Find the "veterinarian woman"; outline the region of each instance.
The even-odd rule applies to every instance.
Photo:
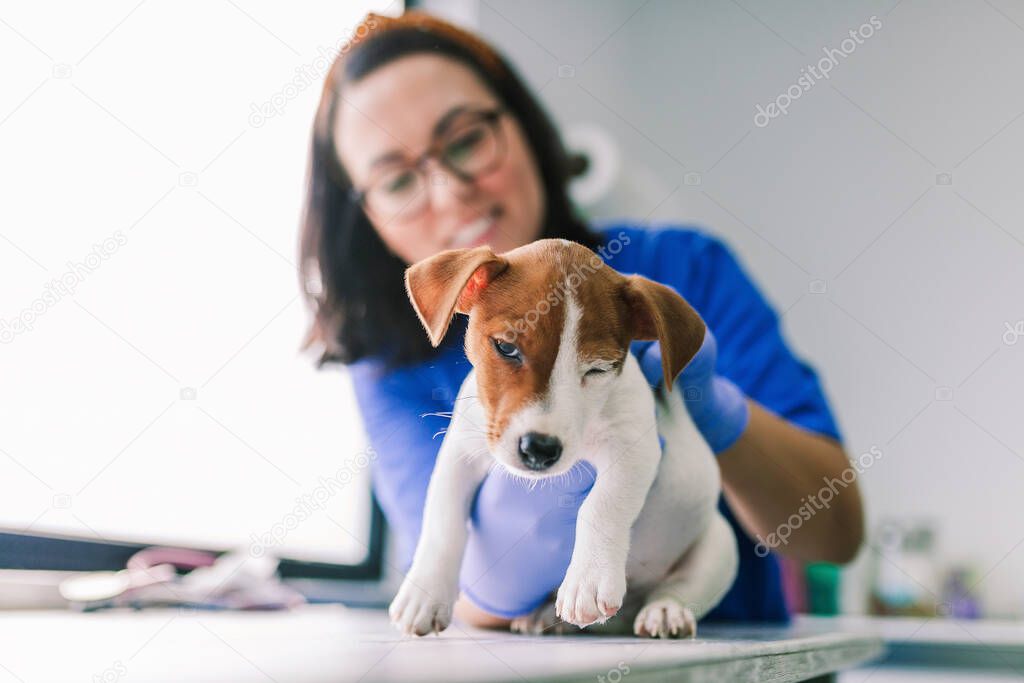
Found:
[[[349,365],[367,432],[377,454],[372,471],[374,490],[399,545],[399,569],[408,569],[419,533],[426,490],[446,422],[444,417],[470,368],[463,354],[464,317],[458,317],[440,348],[433,350],[404,292],[403,273],[407,265],[446,249],[487,244],[499,253],[544,237],[561,237],[589,245],[619,272],[641,274],[677,289],[704,318],[710,333],[675,385],[687,398],[687,409],[719,458],[724,492],[721,508],[736,532],[741,557],[738,578],[708,620],[781,621],[788,619],[776,553],[807,561],[848,562],[862,541],[862,508],[855,482],[796,525],[791,519],[819,490],[848,467],[839,432],[813,369],[795,357],[780,334],[777,316],[726,245],[703,231],[687,228],[649,229],[642,225],[587,226],[576,215],[567,196],[567,184],[581,166],[567,155],[550,120],[507,62],[478,37],[424,14],[409,13],[397,19],[369,15],[329,71],[315,120],[302,239],[302,281],[315,318],[305,345],[321,353],[320,363],[339,362]],[[476,625],[504,627],[512,617],[533,611],[560,585],[571,556],[577,510],[594,480],[583,469],[574,477],[528,489],[506,476],[490,475],[475,498],[456,616]],[[635,342],[633,349],[653,384],[661,375],[657,344]]]

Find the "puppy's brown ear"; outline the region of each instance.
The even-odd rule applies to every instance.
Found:
[[[405,286],[411,302],[433,345],[438,346],[444,337],[456,312],[468,313],[488,284],[508,267],[508,261],[503,257],[494,254],[488,245],[478,247],[445,251],[410,266],[405,272]]]
[[[657,340],[660,344],[665,386],[670,390],[676,377],[699,350],[703,342],[706,326],[699,314],[677,293],[671,288],[641,276],[626,276],[624,295],[630,315],[633,340]]]

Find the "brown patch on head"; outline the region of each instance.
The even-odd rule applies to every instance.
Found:
[[[487,428],[488,439],[493,446],[498,442],[512,417],[527,405],[546,400],[565,320],[564,292],[559,287],[565,254],[553,245],[554,240],[543,240],[506,253],[509,264],[507,272],[482,294],[470,320],[466,337],[466,354],[478,373],[478,396],[485,407],[489,421]],[[501,356],[495,347],[495,340],[512,343],[520,351],[522,363]]]
[[[633,339],[658,339],[662,344],[663,362],[668,386],[697,350],[703,338],[703,321],[678,294],[666,287],[637,276],[625,277],[608,267],[597,254],[581,245],[566,241],[547,238],[497,256],[487,247],[447,251],[408,268],[405,279],[411,300],[434,345],[440,343],[455,311],[471,314],[466,336],[466,354],[477,371],[478,395],[488,415],[487,437],[492,446],[498,442],[512,417],[529,404],[545,403],[566,320],[567,298],[573,297],[581,312],[576,341],[579,359],[585,363],[599,362],[618,373]],[[495,347],[496,340],[514,344],[521,355],[521,360],[505,358]]]
[[[661,345],[664,382],[669,390],[677,376],[699,349],[704,339],[705,324],[696,311],[673,289],[644,277],[636,275],[624,276],[604,264],[596,254],[581,255],[573,263],[573,268],[586,275],[575,289],[577,299],[582,311],[578,341],[580,358],[584,361],[600,360],[611,361],[620,368],[632,340],[657,340]]]
[[[596,254],[592,254],[586,261],[575,264],[576,271],[583,275],[581,282],[575,288],[576,300],[581,310],[578,337],[579,358],[584,362],[598,362],[605,366],[609,364],[616,374],[620,373],[632,338],[629,312],[619,293],[623,282],[623,276],[602,261]]]

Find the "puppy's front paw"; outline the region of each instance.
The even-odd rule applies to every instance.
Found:
[[[696,637],[696,620],[691,610],[673,599],[669,598],[655,600],[644,605],[634,621],[634,633],[641,637],[664,638],[675,638]]]
[[[558,590],[555,606],[556,615],[563,620],[581,628],[597,622],[603,623],[616,614],[621,607],[626,590],[625,568],[615,569],[593,565],[582,569],[571,563],[565,579]]]
[[[435,632],[439,633],[450,625],[457,591],[443,582],[415,576],[411,572],[403,582],[389,609],[390,620],[403,634],[420,636]]]

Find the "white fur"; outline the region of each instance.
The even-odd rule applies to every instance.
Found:
[[[573,297],[567,295],[565,320],[546,401],[525,406],[510,422],[496,451],[489,456],[485,436],[486,415],[477,397],[477,374],[472,370],[464,382],[428,488],[421,534],[409,573],[389,609],[391,618],[404,633],[421,635],[447,628],[458,592],[458,576],[467,537],[467,523],[473,496],[495,459],[518,476],[539,477],[520,466],[515,445],[522,434],[532,430],[559,436],[563,443],[563,456],[543,477],[562,474],[582,458],[590,462],[598,472],[595,483],[579,510],[573,555],[552,612],[549,605],[517,621],[521,630],[543,630],[556,616],[579,627],[603,622],[623,608],[638,636],[691,636],[697,621],[721,599],[734,579],[739,558],[732,530],[716,509],[721,484],[714,455],[693,423],[677,389],[657,403],[635,358],[628,353],[620,375],[582,378],[585,371],[577,352],[581,310]],[[667,443],[663,454],[658,438],[659,432]]]

